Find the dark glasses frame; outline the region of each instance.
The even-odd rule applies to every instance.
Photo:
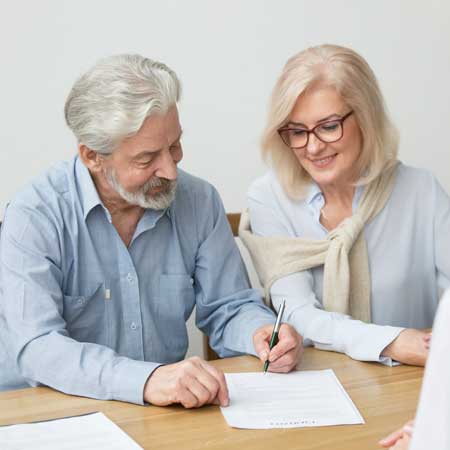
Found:
[[[301,130],[307,133],[306,144],[300,147],[291,147],[284,135],[285,131],[296,130],[300,129],[289,125],[279,128],[277,131],[284,144],[290,148],[294,150],[305,148],[308,144],[310,135],[312,132],[322,143],[333,143],[338,141],[342,138],[344,134],[344,130],[343,123],[349,116],[353,114],[354,110],[352,110],[346,114],[342,117],[338,119],[334,119],[323,122],[318,124],[310,129],[302,128]],[[322,127],[328,123],[334,123],[337,122],[340,124],[341,134],[339,138],[329,141],[327,141],[320,137],[316,132],[316,128]]]

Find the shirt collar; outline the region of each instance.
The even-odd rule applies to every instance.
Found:
[[[174,200],[170,206],[164,210],[158,210],[146,209],[143,216],[139,221],[136,228],[133,238],[132,237],[132,242],[141,234],[146,231],[154,228],[156,224],[163,216],[167,216],[170,222],[171,218],[171,211],[173,207]]]
[[[311,181],[308,192],[306,197],[306,201],[310,206],[316,199],[316,198],[323,195],[321,190],[317,183],[313,181]]]
[[[158,221],[162,216],[166,215],[170,218],[170,212],[169,214],[170,207],[163,210],[158,210],[146,209],[142,217],[139,222],[137,231],[144,231],[153,228]]]
[[[319,200],[323,200],[323,194],[318,184],[313,181],[312,180],[306,197],[306,201],[309,206],[314,208],[314,205],[320,204],[320,209],[323,205],[323,201],[319,203]],[[354,212],[357,208],[359,206],[359,202],[363,193],[365,186],[356,186],[352,204]]]
[[[77,155],[75,165],[76,178],[78,186],[79,193],[83,210],[83,215],[85,220],[92,209],[99,205],[104,207],[101,201],[92,178],[89,171]]]

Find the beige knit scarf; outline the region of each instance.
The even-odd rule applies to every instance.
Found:
[[[323,303],[325,310],[349,314],[354,318],[367,322],[371,322],[371,313],[370,300],[371,284],[366,243],[362,232],[365,225],[371,221],[384,207],[393,189],[397,164],[385,170],[377,179],[366,186],[356,212],[328,234],[325,240],[316,240],[300,238],[268,237],[254,235],[251,230],[249,215],[247,211],[242,214],[239,229],[239,236],[248,250],[266,295],[266,302],[270,303],[270,289],[273,283],[284,276],[319,266],[324,264]]]

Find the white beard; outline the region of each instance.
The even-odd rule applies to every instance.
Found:
[[[173,201],[175,196],[177,184],[177,180],[168,180],[157,177],[153,177],[142,186],[135,192],[130,192],[124,189],[122,185],[118,181],[114,169],[106,169],[104,172],[105,177],[112,188],[126,201],[130,204],[139,206],[145,209],[162,210],[168,208]],[[147,194],[152,188],[164,186],[164,190],[153,196]]]

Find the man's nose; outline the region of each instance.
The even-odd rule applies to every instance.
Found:
[[[177,162],[173,158],[169,149],[162,151],[158,167],[155,173],[156,176],[170,180],[175,180],[177,177]]]

